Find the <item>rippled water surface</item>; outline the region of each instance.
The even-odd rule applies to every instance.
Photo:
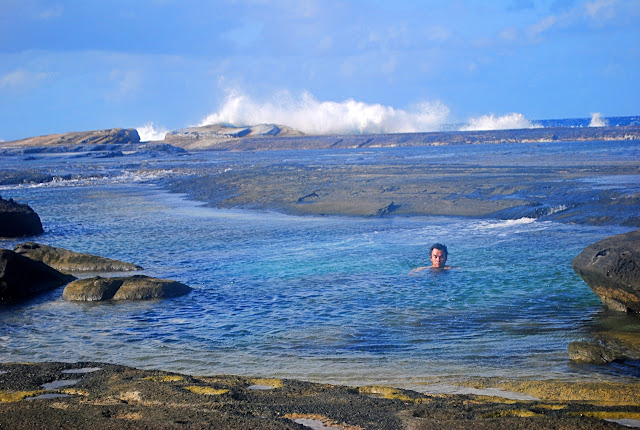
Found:
[[[146,181],[110,180],[81,184],[59,184],[55,186],[5,187],[0,193],[28,203],[40,214],[47,231],[39,242],[132,262],[144,266],[146,275],[175,279],[196,289],[187,296],[163,301],[108,303],[79,303],[62,301],[60,289],[21,304],[0,307],[0,360],[5,361],[102,361],[198,374],[236,374],[287,377],[348,384],[375,383],[411,386],[442,377],[503,376],[576,378],[614,376],[616,371],[570,365],[566,348],[571,341],[585,339],[609,317],[594,294],[570,267],[571,261],[585,246],[604,237],[630,230],[619,227],[593,227],[523,219],[510,221],[437,217],[389,218],[296,217],[273,213],[213,209],[200,206]],[[450,250],[449,263],[456,267],[444,273],[425,272],[409,277],[410,268],[427,263],[427,246],[436,241],[446,243]],[[0,247],[11,248],[19,241],[0,241]]]

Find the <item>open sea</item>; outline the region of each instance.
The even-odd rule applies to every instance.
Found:
[[[279,151],[256,153],[201,152],[194,155],[161,154],[151,159],[135,154],[103,159],[66,153],[0,157],[0,170],[30,169],[59,175],[60,179],[42,184],[8,184],[0,186],[0,196],[27,203],[41,216],[46,232],[41,237],[0,241],[0,247],[12,249],[15,244],[28,240],[131,262],[145,267],[143,274],[180,281],[196,289],[185,297],[152,302],[82,303],[62,301],[62,288],[22,303],[0,305],[0,362],[97,361],[200,375],[231,374],[298,379],[351,385],[378,384],[418,389],[438,381],[485,377],[579,380],[636,379],[640,376],[638,363],[597,366],[571,364],[566,347],[574,340],[592,340],[594,333],[612,328],[640,333],[640,318],[606,311],[589,287],[571,270],[571,261],[584,247],[608,236],[629,231],[631,227],[582,225],[530,219],[501,220],[486,218],[426,217],[393,217],[377,218],[293,216],[272,212],[214,209],[165,190],[163,179],[179,176],[196,161],[221,170],[235,164],[269,160],[322,159],[328,163],[339,163],[348,155],[373,163],[380,154],[441,159],[445,151],[463,151],[466,157],[495,157],[490,146],[439,148],[391,148],[376,150]],[[503,146],[539,158],[546,151],[579,157],[639,157],[640,142],[612,142]],[[411,268],[428,263],[427,250],[432,242],[447,243],[452,271],[408,276]],[[600,187],[625,187],[636,193],[640,188],[640,178],[610,178],[593,182]]]

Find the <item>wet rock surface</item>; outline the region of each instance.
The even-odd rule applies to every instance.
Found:
[[[42,224],[39,216],[30,206],[16,202],[12,199],[5,200],[0,195],[0,237],[9,238],[18,237],[33,236],[41,234],[44,232]]]
[[[76,363],[0,364],[0,426],[18,430],[35,428],[48,429],[72,427],[76,429],[115,428],[143,429],[206,428],[247,429],[302,429],[313,423],[321,428],[330,426],[347,430],[366,429],[531,429],[597,429],[620,428],[607,420],[637,420],[640,416],[638,385],[632,383],[606,384],[540,382],[528,385],[515,383],[515,387],[534,392],[551,394],[538,400],[513,400],[488,396],[432,394],[382,387],[349,387],[289,380],[228,376],[193,376],[93,362]],[[501,384],[497,381],[479,381],[478,385]]]
[[[63,299],[73,301],[93,301],[116,300],[142,300],[163,299],[185,295],[192,291],[190,287],[176,281],[154,278],[142,275],[134,275],[136,276],[104,278],[100,276],[77,280],[66,286],[63,292]]]
[[[640,313],[640,229],[632,232],[607,238],[585,248],[572,262],[573,268],[608,308],[619,311]]]
[[[12,299],[17,300],[24,299],[61,286],[70,282],[76,278],[60,272],[39,261],[35,261],[9,250],[0,249],[0,300]]]
[[[598,160],[574,160],[541,158],[528,160],[525,164],[515,155],[513,159],[503,156],[498,166],[490,158],[446,163],[436,163],[418,158],[388,158],[371,162],[349,159],[338,165],[319,161],[295,161],[287,160],[247,166],[239,164],[213,172],[209,169],[195,171],[183,179],[172,180],[168,185],[170,189],[215,207],[272,210],[298,215],[395,216],[443,215],[513,219],[526,217],[564,222],[600,225],[640,225],[640,195],[621,190],[595,188],[582,178],[640,175],[640,166],[634,161],[598,165]]]
[[[33,260],[42,262],[60,271],[67,272],[113,272],[142,270],[142,267],[129,263],[84,253],[80,253],[60,248],[33,242],[26,242],[14,246],[14,252],[25,256]]]

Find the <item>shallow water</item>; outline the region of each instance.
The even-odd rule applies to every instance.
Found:
[[[1,195],[29,203],[43,220],[47,232],[36,241],[132,262],[143,266],[147,275],[178,280],[196,289],[187,296],[163,301],[111,303],[79,303],[62,301],[60,288],[28,302],[0,307],[0,361],[98,361],[197,374],[236,374],[291,378],[349,384],[383,384],[413,388],[440,378],[461,379],[477,376],[580,379],[637,378],[640,373],[634,366],[595,367],[571,365],[566,348],[571,341],[590,339],[593,332],[608,324],[627,325],[629,331],[640,332],[636,317],[608,314],[590,288],[571,270],[571,260],[587,245],[605,237],[631,230],[620,226],[597,227],[524,219],[508,221],[441,217],[382,218],[296,217],[274,213],[211,209],[165,191],[152,181],[132,177],[120,161],[110,166],[83,164],[81,168],[106,171],[106,179],[76,182],[66,181],[46,186],[4,186]],[[456,267],[446,272],[423,271],[419,276],[409,276],[410,268],[425,264],[428,245],[437,241],[446,243],[450,250],[449,263]],[[20,241],[0,241],[0,247],[11,248]],[[167,160],[167,165],[188,165],[191,161]]]

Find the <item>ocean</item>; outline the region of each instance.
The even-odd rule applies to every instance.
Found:
[[[299,379],[349,385],[378,384],[417,389],[442,381],[454,382],[476,377],[579,380],[632,379],[640,377],[640,364],[633,362],[600,366],[572,364],[566,349],[571,341],[590,340],[598,333],[612,328],[640,334],[639,318],[608,311],[571,268],[571,260],[586,246],[605,237],[633,230],[630,226],[581,224],[533,218],[499,219],[488,217],[408,216],[369,217],[297,216],[262,210],[219,209],[205,205],[193,196],[169,192],[166,178],[180,178],[196,164],[212,169],[229,169],[244,163],[291,161],[338,164],[348,156],[371,164],[384,157],[429,157],[432,149],[390,148],[378,150],[276,151],[245,153],[204,151],[191,156],[170,153],[99,158],[77,153],[63,153],[0,157],[0,170],[26,170],[56,177],[43,183],[6,183],[0,186],[0,195],[28,204],[41,216],[46,234],[22,240],[0,240],[0,247],[9,248],[27,239],[77,251],[128,261],[145,267],[143,274],[180,281],[195,289],[187,296],[162,301],[107,303],[80,303],[61,300],[62,288],[24,302],[0,305],[0,360],[4,362],[97,361],[200,375],[232,374]],[[503,147],[544,158],[546,150],[567,157],[637,157],[640,142],[570,143]],[[428,263],[428,247],[435,241],[448,245],[450,270],[409,276],[410,269]],[[596,177],[591,186],[639,192],[639,177]],[[449,148],[467,159],[497,157],[494,145]]]

